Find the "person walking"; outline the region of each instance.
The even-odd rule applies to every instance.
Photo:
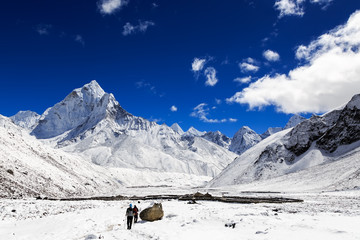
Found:
[[[130,204],[126,211],[127,223],[127,229],[131,230],[129,229],[131,229],[133,219],[134,213],[132,206],[132,204]]]
[[[134,217],[134,223],[137,223],[138,217],[138,211],[139,211],[136,205],[135,204],[133,209]]]

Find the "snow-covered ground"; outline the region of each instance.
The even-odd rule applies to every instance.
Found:
[[[124,219],[125,210],[129,203],[137,204],[141,209],[147,208],[153,201],[141,201],[140,203],[127,201],[115,201],[111,202],[97,201],[81,201],[77,202],[22,200],[0,200],[0,239],[10,240],[14,239],[39,240],[54,239],[58,240],[111,239],[208,239],[274,239],[278,240],[287,239],[308,239],[345,240],[360,239],[360,204],[359,200],[360,191],[347,191],[343,192],[278,194],[274,193],[243,193],[243,195],[258,196],[280,196],[304,199],[304,203],[270,204],[236,204],[200,201],[196,204],[188,204],[182,201],[172,200],[161,201],[165,214],[161,221],[153,222],[145,222],[141,221],[134,226],[132,230],[125,230]],[[224,227],[228,223],[236,223],[235,228]],[[135,193],[134,189],[129,189],[129,193]]]

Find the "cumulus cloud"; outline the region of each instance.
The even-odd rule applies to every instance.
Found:
[[[239,63],[239,66],[242,72],[257,72],[259,69],[260,68],[256,65],[257,63],[254,59],[250,58],[245,59],[242,63]]]
[[[283,18],[282,17],[291,15],[298,16],[302,16],[304,15],[303,2],[304,4],[305,0],[277,0],[275,3],[274,7],[280,12],[279,18]]]
[[[139,24],[137,25],[132,25],[132,24],[128,22],[123,26],[123,30],[122,34],[125,36],[126,36],[140,32],[144,33],[145,32],[146,32],[149,27],[155,25],[155,23],[151,21],[143,21],[139,20]]]
[[[179,109],[174,105],[172,107],[171,105],[170,111],[175,112]]]
[[[98,6],[99,8],[101,13],[106,14],[111,14],[120,9],[120,8],[128,3],[128,1],[124,0],[101,0],[98,2]]]
[[[259,108],[271,105],[276,106],[277,110],[286,113],[314,112],[319,113],[328,111],[337,107],[348,101],[354,95],[359,93],[360,83],[360,10],[351,15],[347,23],[336,28],[322,35],[307,46],[299,46],[296,52],[296,57],[305,61],[302,65],[292,70],[287,74],[279,74],[272,76],[264,76],[227,100],[227,102],[234,102],[249,105],[250,109]]]
[[[238,120],[233,118],[225,119],[212,119],[208,118],[208,116],[210,113],[210,109],[206,103],[201,103],[194,108],[192,114],[191,112],[190,116],[198,118],[202,121],[206,123],[220,123],[231,122],[235,122]],[[217,109],[213,107],[212,107],[211,109]]]
[[[206,86],[215,86],[218,81],[217,77],[216,76],[216,72],[215,68],[211,67],[209,67],[205,69],[204,73],[207,79],[205,83]]]
[[[203,69],[206,62],[206,59],[198,58],[194,58],[194,59],[192,63],[192,71],[194,72],[198,72],[202,70]]]
[[[253,77],[249,76],[247,77],[239,78],[239,77],[234,79],[233,81],[241,84],[245,84],[251,82],[252,78]]]
[[[263,52],[263,55],[266,60],[274,62],[277,61],[279,61],[280,57],[280,55],[278,53],[271,50],[267,50]]]

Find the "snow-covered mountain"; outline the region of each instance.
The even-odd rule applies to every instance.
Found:
[[[271,127],[264,133],[260,135],[258,134],[247,126],[243,126],[242,128],[238,130],[230,141],[228,146],[228,148],[226,144],[222,143],[219,144],[219,142],[216,137],[210,138],[212,137],[207,137],[206,139],[215,143],[221,146],[225,146],[231,151],[237,154],[241,154],[258,143],[262,140],[276,133],[286,129],[294,127],[298,124],[307,119],[299,115],[293,115],[289,120],[284,128],[280,127]]]
[[[296,114],[292,116],[287,123],[283,129],[286,129],[294,127],[305,120],[307,119],[297,114]]]
[[[40,115],[35,112],[29,111],[19,111],[18,113],[11,117],[10,118],[15,124],[30,131],[32,131],[38,122],[40,118]]]
[[[242,128],[237,131],[232,139],[230,146],[229,145],[229,150],[237,154],[241,154],[247,150],[248,149],[260,142],[262,139],[259,134],[258,134],[253,130],[246,126],[243,126]]]
[[[206,135],[206,131],[200,131],[193,127],[190,127],[184,134],[184,135],[189,136],[195,136],[200,137],[204,135],[205,133]]]
[[[203,135],[202,137],[209,141],[210,141],[218,145],[227,149],[229,149],[229,147],[231,143],[231,139],[225,135],[223,134],[219,131],[212,132],[210,131]]]
[[[285,126],[286,127],[272,127],[268,128],[268,129],[265,133],[261,134],[261,137],[264,139],[274,134],[283,130],[295,127],[297,125],[307,119],[297,114],[294,114],[289,120]]]
[[[0,115],[0,177],[1,181],[0,190],[0,197],[38,196],[42,194],[49,196],[67,196],[100,194],[105,192],[109,193],[120,186],[114,177],[107,171],[78,157],[50,147],[43,144],[35,138],[30,136],[27,131],[17,126],[10,121],[10,119]]]
[[[171,127],[174,131],[181,135],[185,134],[184,133],[183,129],[176,123],[174,123]]]
[[[181,173],[175,173],[144,171],[126,168],[112,168],[100,166],[92,163],[78,155],[73,153],[67,153],[60,149],[56,149],[43,143],[34,137],[29,135],[28,131],[16,125],[8,118],[0,115],[0,198],[16,198],[44,196],[57,198],[74,196],[78,197],[83,196],[91,196],[123,194],[127,186],[159,186],[163,185],[176,187],[183,186],[197,186],[209,180],[209,177],[199,176]]]
[[[274,134],[283,130],[285,129],[281,127],[271,127],[267,129],[267,131],[260,135],[262,139],[264,139]]]
[[[92,82],[72,91],[64,100],[45,111],[31,134],[51,145],[71,153],[79,154],[97,164],[102,166],[121,167],[136,169],[145,169],[163,172],[175,172],[211,176],[218,174],[222,169],[237,156],[233,153],[196,135],[204,135],[192,127],[188,132],[190,138],[183,137],[165,124],[159,125],[143,118],[134,116],[123,109],[112,94],[105,93],[96,81]]]
[[[359,155],[360,149],[360,95],[355,95],[347,105],[342,109],[335,110],[321,116],[314,116],[307,120],[303,121],[294,127],[277,133],[265,139],[252,148],[242,154],[233,162],[220,174],[212,180],[210,186],[218,186],[249,183],[258,180],[266,180],[292,173],[299,172],[296,176],[301,176],[300,171],[306,170],[309,175],[312,167],[317,167],[316,174],[319,174],[320,165],[328,172],[323,172],[325,178],[332,178],[329,174],[331,166],[337,166],[340,164],[329,165],[336,161],[343,161],[351,164],[350,158],[353,158],[354,154]],[[341,169],[333,169],[332,173],[337,171],[348,177],[350,173],[356,175],[351,175],[351,179],[355,179],[359,175],[360,167],[354,162],[353,166],[348,167],[353,170],[346,173]]]

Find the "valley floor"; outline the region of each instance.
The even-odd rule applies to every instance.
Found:
[[[54,239],[58,240],[121,239],[159,239],[163,240],[176,239],[245,239],[249,240],[266,239],[280,240],[297,239],[355,240],[360,238],[360,191],[347,191],[343,192],[278,194],[274,193],[244,193],[240,195],[286,197],[304,199],[304,203],[268,204],[236,204],[200,201],[196,204],[190,204],[177,200],[161,201],[165,214],[161,221],[153,222],[145,222],[141,221],[134,225],[133,230],[126,230],[124,225],[125,211],[130,201],[115,201],[111,202],[99,201],[50,201],[28,200],[0,200],[0,239],[13,240],[39,240]],[[151,201],[142,201],[132,203],[143,209],[154,203]],[[235,228],[224,226],[229,223],[236,223]]]

